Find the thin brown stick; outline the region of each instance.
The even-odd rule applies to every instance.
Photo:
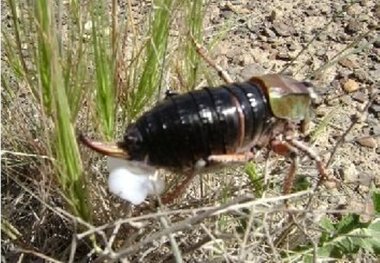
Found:
[[[214,62],[207,54],[207,52],[205,48],[200,44],[196,41],[192,34],[190,34],[190,37],[195,47],[197,52],[209,65],[210,66],[216,70],[219,77],[223,79],[226,83],[232,83],[234,82],[230,75],[228,74],[226,70],[225,70],[219,65]]]
[[[22,253],[29,254],[33,255],[46,261],[46,262],[59,263],[63,263],[63,261],[58,261],[60,260],[55,259],[44,254],[36,251],[25,249],[18,249],[18,251]]]
[[[132,253],[136,252],[144,246],[162,237],[172,233],[187,229],[190,229],[194,227],[194,225],[198,224],[206,218],[219,215],[219,214],[237,210],[244,208],[248,208],[253,209],[253,207],[259,206],[265,204],[269,201],[270,202],[280,202],[286,199],[303,196],[313,192],[309,190],[301,191],[293,194],[282,196],[270,198],[265,198],[254,200],[252,200],[252,197],[243,196],[235,199],[228,203],[217,207],[209,207],[206,211],[200,209],[200,211],[205,211],[199,214],[181,221],[174,224],[170,227],[162,230],[153,234],[145,239],[136,244],[129,245],[128,247],[123,247],[121,251],[118,252],[113,255],[105,255],[102,259],[106,257],[110,257],[113,259],[117,259]],[[305,211],[303,210],[299,212],[305,213]],[[284,211],[283,209],[280,211]]]
[[[244,235],[242,243],[241,242],[240,246],[239,261],[240,259],[243,263],[245,256],[246,258],[247,251],[246,247],[248,242],[249,235],[251,232],[251,230],[253,223],[255,213],[254,210],[251,210],[248,222]]]
[[[171,232],[168,236],[171,246],[173,255],[176,260],[176,263],[182,263],[182,254],[177,242],[173,234]],[[164,229],[168,229],[169,228],[169,224],[168,223],[169,219],[167,217],[163,216],[161,217],[160,218],[161,224],[163,225]]]
[[[211,233],[209,229],[202,223],[200,225],[204,232],[205,230],[206,234],[210,237],[211,241],[213,241],[216,247],[222,252],[225,262],[231,262],[231,260],[228,254],[224,248],[219,244],[217,239],[215,235]]]
[[[255,207],[255,211],[259,213],[274,212],[284,211],[284,209],[264,209],[264,210],[257,208],[257,206],[264,205],[274,202],[280,202],[284,200],[289,199],[303,197],[313,192],[310,190],[304,190],[296,193],[274,197],[263,198],[251,201],[245,202],[242,201],[252,200],[252,197],[248,196],[243,196],[233,200],[229,204],[228,202],[227,208],[222,208],[221,210],[217,210],[213,215],[217,215],[231,211],[235,211],[239,209],[246,208],[250,208]],[[209,207],[203,207],[196,209],[182,209],[169,211],[165,211],[139,216],[137,217],[121,219],[114,222],[97,227],[95,227],[86,223],[85,225],[90,229],[77,235],[78,239],[81,239],[87,236],[92,234],[101,232],[106,229],[113,227],[119,224],[130,224],[132,225],[136,222],[149,219],[156,218],[163,215],[167,215],[184,214],[206,212],[219,208],[220,207],[211,206]],[[300,211],[292,209],[291,211],[295,213],[300,212],[304,213],[305,209]]]
[[[247,201],[247,197],[240,197],[227,204],[223,205],[202,213],[193,217],[188,218],[184,220],[174,224],[170,227],[162,230],[153,234],[140,242],[132,245],[128,247],[124,247],[122,250],[115,254],[114,259],[119,258],[134,252],[138,250],[143,246],[148,244],[155,240],[159,239],[163,236],[166,236],[172,233],[191,228],[202,221],[206,218],[218,213],[228,208],[229,207],[241,203],[239,202]]]

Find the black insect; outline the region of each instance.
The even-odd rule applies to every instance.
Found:
[[[146,165],[194,174],[199,169],[225,163],[238,162],[245,162],[253,158],[255,150],[265,147],[269,147],[276,152],[284,155],[302,150],[317,161],[317,167],[322,177],[326,176],[323,166],[318,156],[302,144],[293,140],[292,132],[300,128],[308,119],[310,106],[314,94],[311,86],[307,83],[276,74],[270,74],[251,78],[245,82],[228,84],[214,88],[209,87],[179,95],[171,95],[141,116],[136,122],[127,127],[123,140],[112,145],[92,141],[82,136],[81,140],[89,147],[103,154],[136,162]],[[174,199],[172,194],[168,199]]]

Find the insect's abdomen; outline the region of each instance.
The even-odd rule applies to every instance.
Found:
[[[271,112],[264,94],[260,88],[248,82],[227,85],[216,88],[208,88],[170,97],[150,110],[137,120],[133,128],[137,128],[141,135],[148,163],[157,166],[178,168],[191,167],[200,159],[207,160],[208,156],[213,155],[235,153],[250,145],[261,136],[265,122],[270,118]]]

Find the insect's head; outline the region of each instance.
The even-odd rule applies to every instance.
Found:
[[[146,155],[146,149],[145,144],[140,131],[139,130],[136,125],[130,125],[127,129],[124,136],[124,140],[123,141],[118,143],[118,146],[125,151],[129,153],[129,158],[133,160],[139,161],[143,161],[145,159]]]
[[[107,164],[109,172],[108,184],[110,192],[136,205],[142,203],[148,195],[160,194],[164,188],[164,182],[159,178],[157,176],[155,168],[140,162],[141,156],[144,156],[142,145],[141,135],[136,127],[132,125],[128,128],[123,141],[117,143],[109,144],[93,141],[87,138],[83,135],[79,136],[80,141],[90,148],[104,155],[108,156],[107,160]]]
[[[291,78],[275,74],[270,74],[252,78],[253,81],[259,84],[266,92],[272,112],[275,117],[295,122],[306,120],[309,116],[311,102],[317,97],[311,84],[307,82],[298,81]]]

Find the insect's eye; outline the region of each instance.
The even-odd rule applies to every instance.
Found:
[[[302,84],[304,85],[308,92],[312,103],[317,103],[320,99],[316,91],[315,92],[315,88],[313,84],[309,82],[305,81],[303,81]]]
[[[136,143],[138,142],[138,138],[134,135],[129,134],[129,135],[126,136],[125,141],[131,143]]]

